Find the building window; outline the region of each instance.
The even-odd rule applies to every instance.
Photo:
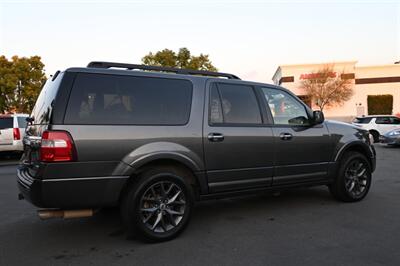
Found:
[[[303,102],[311,108],[313,106],[311,106],[312,104],[311,97],[307,95],[298,95],[298,98],[303,101]]]

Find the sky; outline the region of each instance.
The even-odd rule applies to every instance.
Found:
[[[98,60],[132,63],[140,63],[142,57],[150,51],[154,52],[166,48],[178,51],[179,47],[187,47],[195,56],[201,53],[209,54],[212,63],[222,72],[234,73],[244,79],[270,83],[277,66],[287,64],[318,63],[357,60],[359,65],[392,64],[400,59],[400,1],[243,1],[210,0],[196,1],[154,1],[87,1],[8,1],[0,0],[0,55],[11,56],[29,56],[38,55],[42,57],[47,75],[69,67],[86,66],[88,62]]]

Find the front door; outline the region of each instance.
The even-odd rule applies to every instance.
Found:
[[[325,124],[313,125],[310,121],[310,112],[306,109],[305,105],[292,95],[283,90],[272,88],[261,88],[265,101],[265,107],[269,112],[274,121],[273,130],[274,139],[276,144],[275,155],[275,172],[273,181],[273,185],[283,185],[292,183],[313,182],[320,180],[325,180],[328,176],[328,169],[333,149],[332,143],[327,128]]]
[[[377,129],[380,134],[382,135],[392,130],[400,127],[400,118],[389,116],[387,117],[377,117],[375,120],[375,124],[377,125]]]
[[[203,135],[205,157],[210,193],[226,191],[240,189],[271,186],[273,170],[273,157],[274,153],[273,134],[271,127],[266,124],[265,115],[260,108],[259,100],[256,96],[255,87],[227,81],[225,82],[215,82],[211,83],[207,92],[207,96]]]

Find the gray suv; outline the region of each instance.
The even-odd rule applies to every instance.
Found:
[[[96,209],[109,206],[119,206],[127,232],[151,241],[162,241],[175,238],[188,224],[194,201],[308,186],[327,185],[335,198],[347,202],[359,201],[365,197],[371,185],[371,174],[375,168],[375,152],[366,130],[347,124],[324,120],[322,112],[312,110],[289,91],[278,86],[241,80],[233,74],[106,62],[92,62],[85,68],[71,68],[55,74],[42,90],[30,117],[24,141],[24,154],[17,172],[20,196],[42,209],[38,212],[41,218],[60,217],[66,218],[91,216]]]

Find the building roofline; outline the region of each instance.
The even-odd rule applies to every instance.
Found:
[[[367,65],[357,66],[356,68],[360,69],[361,68],[373,68],[394,67],[400,68],[400,64],[386,64],[382,65]]]
[[[313,63],[295,64],[287,64],[281,65],[278,67],[296,67],[303,66],[320,65],[338,64],[355,64],[359,61],[354,60],[352,61],[335,61],[327,62]]]

